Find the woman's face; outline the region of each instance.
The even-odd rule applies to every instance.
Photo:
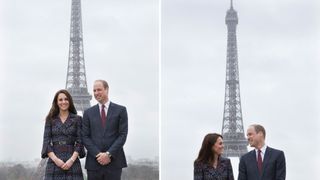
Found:
[[[69,100],[65,94],[64,93],[60,93],[58,96],[57,100],[57,104],[59,108],[60,111],[67,111],[69,108]]]
[[[224,150],[223,139],[220,137],[218,137],[217,141],[215,143],[212,147],[212,149],[215,154],[220,155],[222,154]]]

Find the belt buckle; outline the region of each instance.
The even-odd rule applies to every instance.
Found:
[[[66,141],[58,141],[59,143],[57,144],[61,145],[65,145],[66,143]]]

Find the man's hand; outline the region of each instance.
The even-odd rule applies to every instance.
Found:
[[[104,165],[106,165],[110,163],[111,161],[110,157],[109,156],[106,152],[100,152],[96,157],[96,158],[99,163],[99,164]]]

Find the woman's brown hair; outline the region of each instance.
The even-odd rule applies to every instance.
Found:
[[[48,114],[46,117],[46,121],[50,121],[51,120],[55,117],[58,116],[59,112],[59,108],[57,103],[58,99],[58,95],[61,93],[65,94],[67,97],[69,102],[69,106],[68,110],[70,113],[77,114],[77,112],[74,105],[72,98],[72,97],[68,91],[64,89],[57,91],[52,102],[52,105]]]
[[[213,161],[215,155],[212,150],[212,147],[216,142],[219,137],[223,138],[222,135],[215,133],[210,133],[205,136],[203,142],[202,141],[202,146],[199,152],[199,154],[196,160],[195,159],[195,163],[211,163],[209,162]]]

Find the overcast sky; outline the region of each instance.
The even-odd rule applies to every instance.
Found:
[[[250,124],[257,123],[264,125],[267,132],[266,142],[269,146],[283,150],[285,154],[287,163],[287,180],[315,179],[319,177],[316,162],[320,161],[319,147],[320,135],[319,113],[320,57],[320,3],[316,0],[272,0],[264,1],[242,0],[234,0],[234,9],[238,12],[239,22],[237,27],[238,55],[240,75],[240,87],[243,117],[245,131]],[[225,23],[226,12],[230,7],[230,1],[194,0],[162,0],[162,7],[162,95],[162,118],[161,171],[162,179],[169,180],[181,179],[186,180],[193,178],[193,162],[197,156],[204,136],[208,133],[216,132],[221,133],[224,103],[227,37],[227,27]]]
[[[65,88],[69,43],[71,4],[71,0],[57,1],[29,0],[0,0],[0,61],[1,65],[0,78],[1,99],[0,104],[0,161],[9,160],[33,160],[40,157],[45,116],[48,112],[55,92],[60,89]],[[129,118],[129,133],[125,148],[126,154],[134,159],[143,158],[153,159],[158,156],[158,109],[159,105],[158,80],[158,38],[159,34],[158,21],[158,2],[154,0],[137,0],[133,1],[127,0],[116,1],[96,0],[82,0],[82,9],[85,63],[89,91],[92,95],[92,86],[95,79],[104,79],[109,82],[110,90],[109,96],[112,102],[127,106]],[[97,104],[94,99],[91,104]]]

